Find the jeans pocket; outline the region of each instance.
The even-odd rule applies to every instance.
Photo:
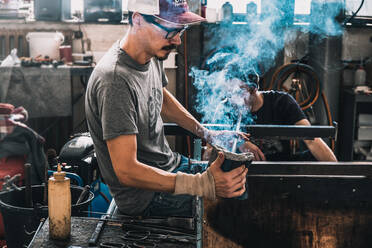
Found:
[[[185,205],[186,202],[192,201],[192,196],[186,195],[174,195],[166,193],[158,193],[153,200],[153,202],[155,205],[167,207],[172,208],[180,208]]]

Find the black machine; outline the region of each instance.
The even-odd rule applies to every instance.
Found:
[[[122,19],[122,0],[84,0],[84,18],[85,22],[102,23],[120,23]]]
[[[75,135],[63,146],[61,150],[58,158],[58,162],[62,163],[66,163],[63,169],[64,171],[75,173],[80,176],[83,181],[84,185],[89,185],[98,178],[99,173],[97,161],[95,154],[93,143],[89,133],[80,133]],[[55,165],[51,165],[53,170],[56,170]]]

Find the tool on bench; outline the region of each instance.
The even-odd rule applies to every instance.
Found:
[[[123,236],[119,237],[125,241],[144,241],[156,243],[167,241],[165,242],[172,242],[190,243],[194,242],[194,238],[189,236],[191,235],[174,235],[161,233],[146,231],[140,231],[136,230],[138,231],[129,231],[125,232]]]
[[[182,229],[191,231],[195,230],[195,219],[192,217],[148,217],[132,216],[120,214],[115,214],[115,218],[113,218],[112,214],[105,213],[101,212],[94,212],[80,211],[83,213],[100,214],[106,216],[106,221],[112,220],[116,222],[119,221],[124,224],[152,225]]]
[[[149,238],[151,234],[149,231],[145,232],[141,231],[129,231],[119,238],[123,239],[124,243],[112,242],[104,242],[100,243],[100,247],[105,248],[113,248],[117,247],[122,248],[127,248],[138,247],[145,248],[149,247],[150,248],[157,247],[156,243],[158,242],[148,239]]]
[[[89,240],[89,246],[94,246],[96,245],[100,235],[104,227],[106,216],[102,216],[97,224],[97,225],[90,239]]]
[[[127,246],[129,245],[123,243],[109,242],[103,242],[99,244],[99,247],[102,248],[129,248],[132,246]]]
[[[179,229],[195,230],[195,227],[194,218],[180,217],[169,217],[165,218],[151,218],[139,220],[135,219],[124,219],[122,220],[123,224],[133,224],[152,225],[163,226],[181,228]]]
[[[156,243],[165,241],[170,242],[192,243],[196,243],[196,239],[193,234],[185,233],[173,230],[160,227],[155,227],[139,225],[126,224],[128,225],[123,224],[122,229],[123,227],[124,235],[119,237],[126,241],[148,241]]]
[[[112,201],[107,211],[107,214],[101,216],[101,217],[93,233],[88,242],[89,246],[96,246],[97,242],[102,231],[104,227],[105,222],[107,221],[107,217],[111,215],[114,212],[116,205],[114,201]]]
[[[102,248],[139,248],[154,248],[159,247],[154,243],[147,242],[141,241],[137,241],[139,242],[133,242],[133,243],[129,245],[124,243],[106,242],[102,242],[99,247]]]
[[[180,243],[192,243],[196,241],[188,235],[172,235],[168,234],[152,233],[149,231],[139,231],[134,230],[132,231],[125,231],[124,235],[120,236],[124,243],[112,242],[104,242],[100,243],[100,247],[105,248],[116,248],[114,247],[122,248],[137,247],[146,248],[150,248],[161,247],[158,243],[166,242],[175,243],[173,242]]]

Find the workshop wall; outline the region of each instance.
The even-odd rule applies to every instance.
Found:
[[[372,29],[366,28],[348,28],[344,33],[342,43],[342,60],[346,60],[355,61],[372,57]],[[309,36],[307,33],[298,32],[296,40],[286,44],[285,49],[285,57],[284,62],[289,63],[293,59],[300,58],[308,52]],[[372,78],[372,68],[368,69],[367,67],[367,72]]]
[[[38,31],[60,31],[60,32],[68,30],[71,31],[77,31],[80,29],[83,33],[83,39],[86,45],[90,43],[90,49],[97,58],[99,60],[103,53],[109,49],[114,42],[122,37],[125,33],[128,28],[128,25],[121,25],[99,24],[80,24],[73,23],[51,22],[44,22],[40,21],[27,23],[16,21],[8,22],[0,22],[0,35],[2,32],[9,31],[29,30]],[[73,51],[74,53],[81,52],[81,39],[78,43],[72,40]]]
[[[342,49],[341,60],[346,61],[354,61],[355,64],[358,61],[365,60],[372,57],[372,29],[366,28],[354,28],[348,27],[344,32],[342,39]],[[309,35],[301,32],[297,32],[297,38],[291,42],[286,44],[284,52],[284,63],[290,63],[291,60],[301,58],[309,52]],[[331,91],[327,92],[327,87],[323,87],[329,100],[334,101],[339,98],[339,90],[344,86],[352,86],[353,84],[355,70],[351,69],[343,71],[342,76],[339,83],[335,81]],[[367,82],[372,83],[372,58],[366,64],[367,78]],[[332,112],[334,119],[338,120],[339,115],[338,114],[338,103],[331,106],[333,110]],[[335,46],[327,47],[327,53],[335,53]],[[328,69],[335,65],[331,62]],[[337,90],[334,90],[336,86]]]
[[[114,42],[122,37],[126,32],[129,26],[125,24],[120,25],[102,24],[82,24],[54,22],[43,22],[41,21],[26,23],[15,20],[16,21],[0,21],[0,37],[2,33],[21,32],[22,30],[43,31],[50,31],[71,32],[81,30],[83,33],[84,46],[85,50],[90,50],[96,61],[98,61]],[[371,41],[372,33],[372,29],[358,28],[348,28],[343,35],[342,56],[342,60],[359,60],[368,57],[372,57],[372,45]],[[293,59],[301,58],[309,52],[309,35],[299,31],[295,40],[286,44],[283,54],[283,63],[288,63]],[[183,96],[185,92],[178,92],[184,89],[183,83],[179,81],[176,87],[176,68],[165,69],[169,80],[168,88],[174,95]],[[73,52],[77,53],[81,52],[81,40],[72,40],[66,41],[71,43],[73,48]],[[367,67],[367,78],[372,82],[372,62],[370,67]],[[74,113],[81,113],[83,110],[83,102],[79,102],[76,106],[78,111]],[[78,118],[74,118],[74,127],[82,121]],[[328,94],[336,94],[335,91]],[[338,98],[338,94],[332,97]],[[348,73],[354,73],[352,71]]]
[[[66,40],[65,44],[72,45],[73,53],[82,53],[82,44],[81,40],[73,40],[73,32],[81,30],[83,33],[84,48],[87,53],[93,55],[95,63],[99,61],[99,60],[112,45],[116,41],[122,38],[130,26],[126,24],[117,25],[105,24],[80,24],[73,23],[51,22],[36,21],[36,22],[25,23],[21,21],[15,20],[10,21],[0,20],[0,37],[7,37],[13,34],[27,34],[27,32],[44,31],[68,33],[71,37]],[[74,108],[72,120],[73,121],[72,125],[74,133],[85,132],[87,129],[86,125],[83,125],[85,116],[84,109],[84,98],[80,97],[74,105]],[[172,94],[176,95],[176,67],[172,66],[172,68],[167,68],[165,69],[169,82],[168,89]],[[74,95],[84,94],[85,89],[80,83],[80,78],[73,78],[73,89]],[[175,146],[175,137],[168,137],[168,141],[173,149]],[[23,49],[28,50],[27,42],[23,48]],[[27,56],[29,52],[22,52],[22,55]]]
[[[125,24],[121,25],[99,24],[82,24],[80,25],[72,23],[65,23],[41,22],[41,21],[29,23],[25,23],[16,21],[10,22],[0,22],[0,35],[3,33],[19,32],[21,30],[46,31],[78,31],[80,28],[83,33],[83,40],[87,41],[85,44],[89,43],[90,49],[89,49],[92,53],[96,62],[97,62],[112,45],[116,41],[124,36],[129,26]],[[172,93],[175,93],[175,76],[174,69],[165,69],[170,83],[169,88]],[[73,53],[79,53],[81,49],[81,41],[76,42],[72,39]]]
[[[366,58],[370,58],[366,64],[367,80],[371,87],[372,83],[372,29],[358,28],[349,28],[345,33],[343,37],[343,44],[342,59],[345,60],[356,61],[365,60]],[[345,70],[344,75],[345,85],[352,85],[353,75],[354,71],[350,70]]]
[[[372,29],[358,28],[349,28],[344,34],[343,39],[343,43],[342,60],[359,60],[364,59],[367,57],[372,57]]]

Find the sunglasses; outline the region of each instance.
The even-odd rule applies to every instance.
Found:
[[[185,27],[179,28],[169,28],[164,26],[160,24],[156,21],[156,17],[149,15],[142,15],[146,22],[150,23],[154,25],[167,32],[166,36],[165,34],[165,39],[169,39],[170,40],[176,36],[178,34],[179,34],[181,38],[182,35],[188,27],[188,25],[183,26]]]

